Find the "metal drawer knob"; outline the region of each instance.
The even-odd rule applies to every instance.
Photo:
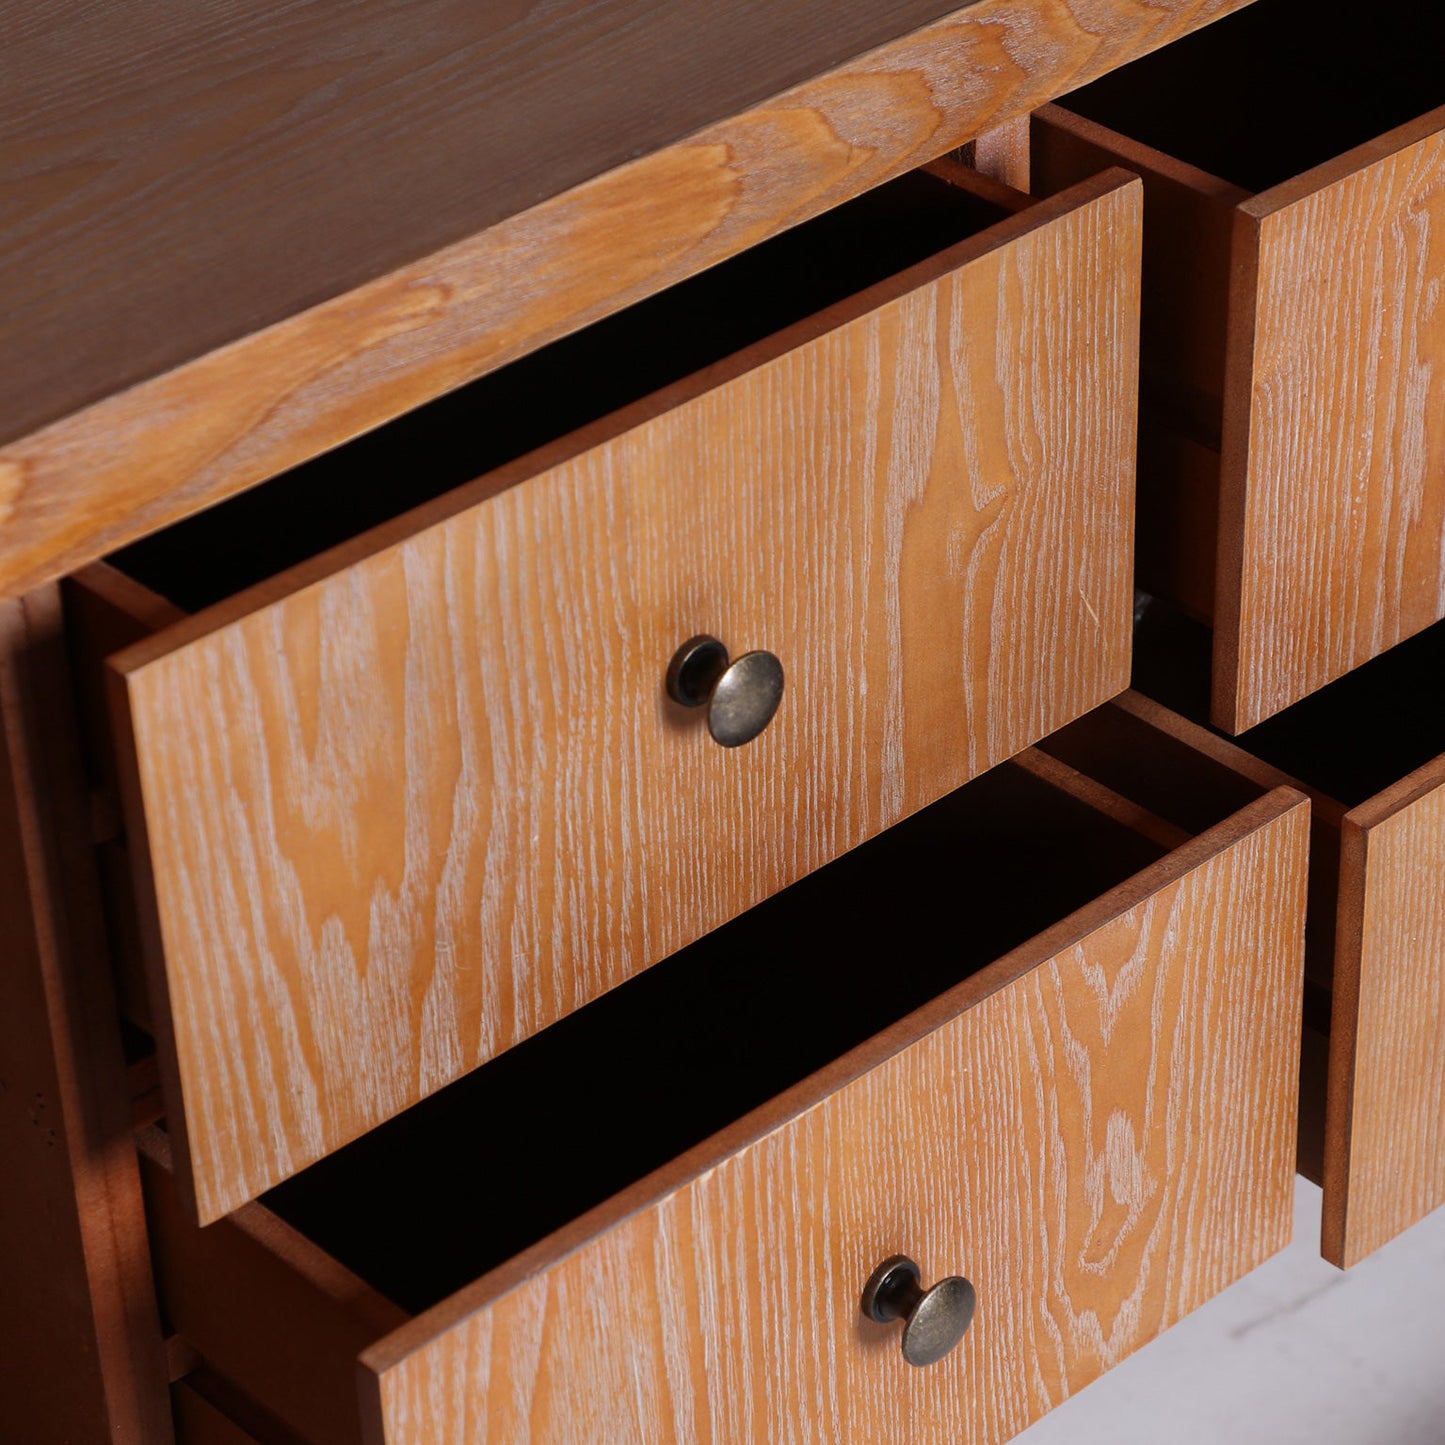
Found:
[[[766,651],[750,651],[730,661],[727,648],[714,637],[699,634],[685,642],[670,661],[666,681],[667,694],[683,707],[707,706],[708,727],[713,738],[724,747],[736,747],[753,740],[768,726],[781,701],[784,685],[783,667],[777,657]]]
[[[894,1255],[878,1266],[863,1289],[862,1304],[864,1315],[878,1322],[903,1319],[902,1354],[908,1364],[920,1367],[938,1362],[958,1344],[970,1325],[976,1309],[976,1292],[970,1281],[959,1276],[945,1277],[926,1290],[922,1289],[920,1268],[905,1255]]]

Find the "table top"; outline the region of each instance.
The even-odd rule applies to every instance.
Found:
[[[662,147],[956,8],[949,0],[734,0],[722,5],[694,0],[502,0],[488,5],[447,0],[291,0],[163,5],[150,0],[111,0],[100,5],[29,4],[4,48],[0,108],[5,202],[0,250],[0,441],[9,441],[127,386],[439,249],[634,157]]]
[[[26,0],[9,8],[0,60],[0,596],[20,591],[281,470],[593,318],[683,277],[1248,1],[1244,0],[926,0],[500,0],[488,6],[456,0],[208,0],[180,7],[149,0]]]

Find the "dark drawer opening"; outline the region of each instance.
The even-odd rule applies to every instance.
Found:
[[[905,175],[688,280],[529,355],[224,503],[128,547],[107,559],[117,568],[186,611],[196,611],[252,586],[698,372],[989,228],[1011,212],[965,188],[967,172],[951,166],[948,181],[923,170]]]
[[[1442,621],[1376,657],[1253,728],[1231,738],[1230,742],[1351,809],[1445,752],[1445,625]],[[1141,626],[1136,640],[1134,686],[1193,721],[1208,726],[1211,631],[1157,603]]]
[[[1015,764],[1005,764],[823,869],[271,1191],[261,1202],[394,1302],[410,1312],[427,1308],[714,1134],[1163,856],[1165,849],[1103,811]]]
[[[1303,0],[1257,0],[1254,4],[1062,98],[1064,107],[1247,190],[1264,191],[1445,104],[1445,6],[1420,0],[1364,6]]]

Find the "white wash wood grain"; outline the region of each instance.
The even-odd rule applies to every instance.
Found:
[[[1216,720],[1235,732],[1247,728],[1445,616],[1445,111],[1444,107],[1392,136],[1240,206],[1236,244],[1258,264],[1254,295],[1232,304],[1253,306],[1252,337],[1243,317],[1233,318],[1240,375],[1226,400],[1220,576],[1239,585],[1220,587],[1218,625],[1226,645],[1216,649]]]
[[[1339,980],[1332,1018],[1332,1087],[1328,1127],[1335,1153],[1326,1152],[1324,1251],[1342,1267],[1356,1263],[1445,1202],[1445,887],[1445,758],[1438,758],[1381,796],[1346,815],[1336,975]]]
[[[142,69],[107,70],[107,87],[142,74],[139,108],[108,115],[72,63],[61,68],[83,119],[25,107],[23,89],[10,97],[60,170],[40,164],[13,194],[36,224],[9,231],[11,245],[39,245],[62,285],[22,288],[21,307],[0,305],[0,320],[50,309],[3,353],[18,359],[0,386],[0,595],[16,595],[290,468],[546,343],[695,274],[939,155],[1248,2],[1244,0],[971,0],[951,13],[766,99],[756,94],[698,130],[685,126],[661,144],[672,107],[644,106],[651,141],[630,159],[543,200],[581,153],[568,144],[527,163],[542,132],[517,128],[515,104],[504,97],[500,130],[457,121],[497,104],[477,68],[462,64],[490,23],[465,6],[414,43],[346,56],[342,78],[300,77],[324,85],[326,104],[270,111],[280,73],[295,79],[296,44],[347,51],[347,33],[395,24],[393,6],[303,7],[279,28],[269,7],[243,3],[163,23],[168,47],[142,46]],[[375,77],[440,46],[463,109],[450,116],[451,161],[438,154],[437,128],[376,127],[386,111]],[[356,156],[358,134],[380,143],[405,189],[462,174],[470,180],[399,225],[382,176]],[[209,63],[230,74],[228,100],[197,106],[190,65],[166,74],[164,59],[199,25]],[[134,55],[136,33],[120,4],[70,22]],[[138,184],[134,164],[170,197],[164,241],[157,243],[158,211],[128,204]],[[238,228],[215,222],[247,190],[265,199]],[[453,212],[457,242],[437,248],[437,218],[456,205],[472,213],[470,225]],[[552,135],[597,125],[571,114],[580,98],[568,93],[569,121],[543,109]],[[688,6],[650,6],[652,23],[685,30]],[[82,200],[105,192],[123,198],[100,226]],[[552,9],[541,22],[577,46],[579,34]],[[476,159],[489,138],[502,146],[500,170]],[[263,216],[283,264],[264,264]],[[390,97],[405,112],[416,85],[399,80]],[[254,107],[234,103],[249,92],[273,122],[256,128]],[[699,22],[755,37],[744,19]],[[164,261],[187,257],[189,291]],[[66,362],[31,368],[17,358],[40,353]],[[34,268],[12,258],[9,275],[28,279]],[[151,304],[138,267],[166,298]],[[106,164],[72,166],[98,146]],[[596,76],[597,47],[586,44],[584,65]],[[501,195],[521,175],[526,194]],[[355,263],[338,270],[338,245]],[[896,5],[887,23],[908,28]]]
[[[1035,208],[753,356],[518,467],[124,653],[114,663],[133,767],[128,802],[156,995],[170,999],[161,1041],[181,1164],[202,1221],[214,1218],[1119,691],[1127,684],[1134,399],[1137,379],[1138,183],[1115,172]],[[729,752],[662,696],[662,678],[674,648],[697,631],[778,653],[789,679],[779,716],[754,744]]]
[[[715,1163],[658,1196],[617,1203],[603,1232],[538,1247],[536,1261],[474,1285],[363,1355],[363,1409],[373,1445],[628,1441],[806,1442],[888,1440],[906,1419],[911,1439],[1001,1443],[1288,1242],[1291,1230],[1308,810],[1297,794],[1279,791],[1189,847],[1193,861],[1156,888],[1092,908],[1069,943],[969,1007],[967,998],[929,1006],[939,1025],[847,1080],[751,1141],[702,1146]],[[909,1370],[899,1356],[897,1329],[861,1319],[860,1289],[878,1260],[904,1250],[932,1277],[966,1272],[980,1292],[976,1321],[956,1351],[931,1369]]]

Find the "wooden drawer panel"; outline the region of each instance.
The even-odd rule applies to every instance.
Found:
[[[1204,757],[1257,789],[1288,784],[1311,792],[1315,816],[1308,951],[1313,1000],[1305,1019],[1329,1065],[1306,1104],[1300,1167],[1324,1187],[1323,1253],[1342,1268],[1357,1262],[1445,1202],[1445,887],[1445,726],[1437,717],[1438,676],[1445,665],[1445,629],[1438,625],[1233,741],[1220,738],[1149,700],[1130,695],[1103,712],[1127,711],[1156,735],[1137,738],[1112,770],[1083,739],[1092,726],[1085,720],[1045,745],[1074,763],[1089,768],[1135,800],[1179,822],[1183,816],[1177,803],[1141,774],[1140,756],[1160,753],[1159,734],[1186,746],[1167,755],[1175,788],[1218,789],[1218,774],[1200,775]]]
[[[1445,1202],[1445,886],[1445,758],[1444,754],[1346,816],[1342,835],[1336,1009],[1330,1102],[1331,1154],[1326,1156],[1325,1178],[1332,1195],[1325,1244],[1342,1264],[1354,1263]]]
[[[356,1322],[402,1298],[413,1317],[362,1351],[359,1405],[369,1441],[886,1439],[902,1418],[921,1439],[1003,1441],[1285,1244],[1290,1237],[1308,812],[1297,793],[1274,791],[1196,838],[1164,825],[1053,760],[1031,753],[998,769],[601,1001],[544,1035],[206,1230],[184,1220],[153,1135],[147,1176],[161,1289],[174,1327],[216,1367],[308,1439],[349,1440],[337,1410],[309,1434],[287,1382],[307,1377],[332,1390],[354,1381]],[[741,1100],[747,1076],[906,1004],[908,983],[944,990],[779,1095],[533,1244],[508,1222],[594,1175],[588,1137],[631,1151],[680,1094],[689,1119],[700,1113],[694,1078]],[[956,1351],[926,1370],[903,1364],[896,1330],[863,1320],[859,1292],[875,1264],[898,1251],[917,1258],[927,1277],[964,1272],[978,1288],[978,1316]],[[214,1287],[225,1255],[248,1259],[261,1249],[290,1262],[289,1291],[326,1293],[307,1318],[343,1315],[333,1326],[237,1344],[235,1318],[291,1320],[275,1269],[230,1268],[247,1301]],[[587,1035],[593,1016],[617,1077],[598,1071]],[[559,1089],[556,1117],[535,1113],[534,1083]],[[506,1142],[504,1097],[525,1115],[514,1147]],[[655,1094],[629,1092],[634,1051]],[[1044,931],[997,956],[994,950],[1041,924]],[[652,1011],[669,988],[675,1015]],[[1104,891],[1069,913],[1085,889]],[[830,1014],[860,1010],[845,1028]]]
[[[1127,678],[1137,287],[1138,185],[1115,173],[1038,206],[982,180],[983,193],[1026,208],[1014,216],[970,193],[955,178],[910,177],[894,210],[835,222],[867,275],[916,228],[925,260],[554,444],[156,634],[113,660],[129,822],[180,1176],[202,1222],[215,1218],[1120,690]],[[750,746],[728,752],[662,694],[669,656],[700,631],[781,658],[788,689],[773,725]],[[542,398],[506,380],[454,409],[434,450],[465,466],[477,433],[523,407],[575,415],[582,366],[557,366]],[[210,600],[231,522],[217,513],[207,537],[147,544],[119,562],[183,601]],[[810,272],[842,264],[798,232],[781,279],[747,256],[737,305],[786,307]],[[610,397],[628,368],[665,376],[664,358],[580,340]],[[246,498],[245,525],[292,551],[313,521]],[[680,336],[692,367],[703,320],[685,308],[650,320],[658,348]],[[423,455],[414,444],[385,453],[381,491]]]
[[[1340,25],[1324,25],[1309,0],[1261,0],[1237,14],[1040,112],[1035,135],[1034,177],[1045,192],[1105,165],[1124,164],[1145,178],[1144,431],[1176,438],[1148,441],[1141,461],[1140,584],[1177,600],[1215,627],[1213,721],[1230,732],[1241,732],[1445,615],[1445,67],[1445,11],[1422,3],[1383,6]]]

